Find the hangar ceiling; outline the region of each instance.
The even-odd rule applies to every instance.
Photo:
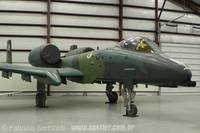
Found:
[[[195,11],[195,12],[200,13],[200,0],[185,0],[185,3],[186,7],[190,8]],[[177,2],[179,3],[182,3],[183,0],[172,0]]]
[[[198,0],[187,0],[197,5],[198,6],[200,6],[200,1]]]

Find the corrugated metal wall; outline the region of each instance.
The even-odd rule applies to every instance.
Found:
[[[171,20],[183,15],[184,16],[180,18],[175,21],[177,22],[169,23],[169,25],[163,25],[161,28],[161,48],[165,53],[171,57],[184,63],[191,69],[193,75],[192,79],[193,81],[197,81],[197,87],[188,87],[168,88],[162,87],[161,90],[161,95],[199,95],[200,93],[200,29],[194,27],[199,27],[200,17],[194,14],[191,10],[186,8],[186,12],[185,16],[183,10],[183,7],[179,6],[179,8],[174,8],[176,9],[176,13],[175,13],[171,11],[164,11],[161,17],[161,20]],[[172,9],[172,7],[176,7],[176,5],[170,5],[173,4],[168,2],[166,5],[167,8]],[[167,21],[163,22],[160,23],[163,24],[167,22]]]
[[[56,44],[59,48],[69,50],[70,45],[75,44],[79,46],[80,47],[84,47],[89,46],[95,49],[99,46],[101,50],[102,49],[111,46],[113,46],[117,44],[118,36],[118,17],[119,11],[118,6],[115,5],[118,4],[118,1],[108,1],[104,6],[103,2],[101,1],[96,1],[95,0],[96,4],[80,3],[56,2],[56,1],[51,3],[51,43]],[[103,4],[98,4],[97,3],[102,3]],[[88,1],[91,2],[95,2],[93,1]],[[87,1],[82,1],[85,2]]]
[[[28,62],[28,54],[31,49],[46,43],[47,31],[46,32],[47,18],[46,14],[47,10],[47,6],[46,2],[36,1],[0,1],[0,50],[1,48],[0,55],[0,61],[5,63],[5,59],[6,55],[5,56],[6,43],[8,39],[11,39],[13,43],[13,49],[15,50],[13,53],[13,61],[16,63],[24,63]]]
[[[198,44],[194,44],[184,43],[184,40],[183,43],[179,44],[175,43],[162,43],[162,50],[168,55],[174,58],[175,59],[180,61],[186,64],[191,70],[193,75],[192,79],[193,81],[197,81],[197,86],[194,88],[185,87],[171,88],[162,88],[162,95],[167,95],[171,94],[172,95],[176,94],[187,95],[199,95],[200,93],[200,45]]]

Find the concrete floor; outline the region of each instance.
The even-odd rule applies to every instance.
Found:
[[[136,102],[139,112],[137,118],[124,117],[121,115],[125,114],[125,110],[123,106],[122,97],[119,97],[119,101],[118,104],[104,104],[107,100],[107,96],[52,96],[48,97],[47,104],[50,108],[34,108],[34,96],[17,96],[15,95],[10,97],[4,96],[0,96],[0,132],[4,131],[4,133],[9,132],[18,132],[22,133],[29,132],[53,132],[66,133],[92,132],[92,130],[105,133],[109,132],[122,132],[153,133],[200,133],[200,96],[136,96]],[[72,131],[77,129],[79,131]]]

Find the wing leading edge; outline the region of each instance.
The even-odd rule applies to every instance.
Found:
[[[40,81],[48,85],[53,85],[57,86],[61,84],[62,83],[66,84],[66,78],[72,78],[70,77],[79,78],[83,77],[83,73],[81,71],[71,68],[42,68],[27,66],[16,65],[3,63],[0,63],[0,71],[2,71],[2,77],[7,78],[11,77],[12,75],[12,73],[16,73],[21,74],[22,81],[23,80],[29,82],[31,82],[31,76],[33,76]]]

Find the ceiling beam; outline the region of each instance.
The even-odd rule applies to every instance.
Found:
[[[193,10],[198,13],[200,13],[200,6],[199,6],[195,4],[189,0],[185,0],[185,6]],[[170,1],[174,1],[179,3],[182,4],[182,0],[168,0]]]

